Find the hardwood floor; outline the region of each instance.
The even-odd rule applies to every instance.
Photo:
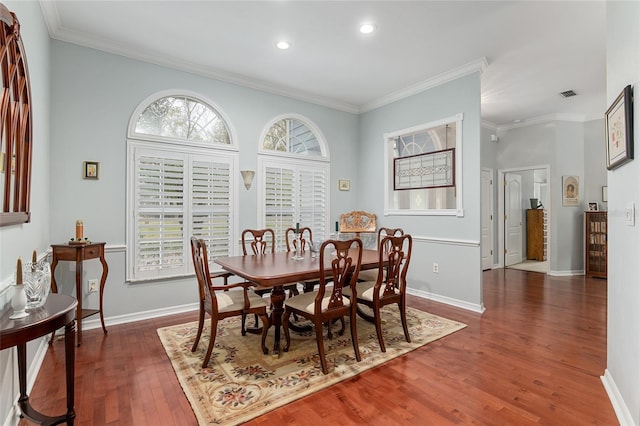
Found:
[[[449,424],[525,425],[530,424],[577,425],[591,424],[617,425],[617,420],[600,378],[606,367],[606,309],[607,281],[581,277],[552,277],[537,273],[506,269],[483,272],[485,313],[481,315],[428,300],[410,297],[409,306],[466,323],[468,327],[377,368],[254,419],[251,425],[292,424],[368,424],[372,425]],[[195,312],[111,327],[106,338],[99,329],[83,333],[83,345],[77,350],[76,397],[77,425],[193,425],[197,423],[156,334],[156,328],[198,319]],[[65,405],[63,342],[57,341],[47,354],[31,395],[33,405],[47,414],[63,413]]]

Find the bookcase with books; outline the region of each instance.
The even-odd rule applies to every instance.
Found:
[[[587,276],[602,278],[607,278],[607,212],[595,211],[585,212],[585,234],[586,238],[585,249],[585,271]]]

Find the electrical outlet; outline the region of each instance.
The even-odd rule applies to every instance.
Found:
[[[98,291],[98,279],[92,279],[88,280],[88,293],[94,293]]]
[[[433,263],[433,272],[435,273],[439,273],[439,264],[437,263]]]

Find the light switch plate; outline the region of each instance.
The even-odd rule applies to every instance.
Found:
[[[626,225],[629,226],[635,226],[635,203],[628,203],[625,209],[625,217]]]

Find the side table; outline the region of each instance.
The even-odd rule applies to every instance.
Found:
[[[53,254],[51,267],[52,271],[51,278],[51,291],[56,294],[58,290],[55,278],[55,270],[59,260],[70,261],[75,261],[76,265],[75,270],[77,306],[77,345],[80,346],[82,342],[82,319],[94,314],[99,313],[102,327],[105,335],[108,332],[105,326],[103,314],[103,293],[108,271],[108,267],[104,255],[105,242],[95,242],[84,244],[67,244],[51,245]],[[99,294],[99,310],[82,308],[82,300],[83,296],[82,287],[82,282],[83,262],[90,259],[99,259],[102,265],[103,270],[100,283]]]
[[[73,424],[75,416],[74,405],[75,346],[75,321],[77,301],[74,297],[58,294],[50,294],[42,307],[30,311],[27,317],[14,320],[10,319],[11,309],[7,310],[0,320],[0,350],[2,350],[16,346],[20,395],[18,402],[22,417],[41,424],[54,425],[62,423]],[[63,416],[51,417],[40,413],[31,407],[26,390],[27,384],[27,367],[26,358],[27,342],[55,331],[61,327],[65,327],[65,357],[67,412]]]

